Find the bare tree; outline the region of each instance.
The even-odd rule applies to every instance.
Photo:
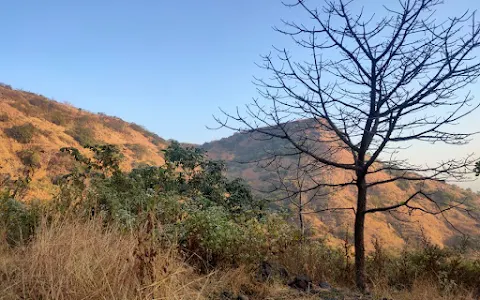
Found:
[[[321,185],[318,184],[318,180],[314,177],[311,169],[315,164],[309,164],[309,157],[300,154],[296,156],[293,164],[285,164],[277,161],[273,167],[276,175],[270,182],[270,192],[280,191],[282,194],[277,201],[282,202],[287,201],[287,203],[293,206],[298,219],[301,235],[301,242],[305,241],[305,214],[316,212],[315,208],[319,201],[328,195],[328,191],[324,190]]]
[[[461,91],[480,76],[480,64],[475,55],[480,45],[480,26],[475,21],[475,13],[468,13],[439,22],[436,18],[435,10],[443,0],[401,0],[396,8],[385,7],[385,17],[365,16],[364,10],[354,13],[350,1],[329,1],[320,9],[309,6],[306,0],[292,0],[287,6],[301,9],[308,17],[302,23],[282,21],[284,26],[275,30],[292,38],[301,59],[296,61],[288,50],[275,48],[273,52],[263,57],[262,68],[272,75],[269,79],[256,78],[260,98],[233,114],[225,112],[226,120],[217,118],[221,125],[234,130],[254,132],[258,137],[283,139],[289,146],[274,154],[273,157],[301,155],[311,158],[317,166],[343,170],[352,176],[343,182],[319,182],[318,186],[346,187],[355,185],[357,193],[354,228],[356,283],[360,290],[366,289],[364,228],[366,214],[396,210],[401,208],[439,215],[452,208],[463,209],[463,203],[442,207],[423,190],[419,190],[403,201],[393,205],[374,207],[368,204],[368,191],[371,187],[401,180],[421,182],[427,180],[462,180],[474,161],[471,157],[444,161],[434,166],[410,164],[396,154],[407,143],[415,141],[465,145],[473,133],[456,133],[454,125],[463,117],[475,110],[479,105],[470,94]],[[391,176],[387,179],[375,179],[374,173],[389,172]],[[349,152],[349,159],[339,160],[335,154],[341,152]],[[323,134],[305,134],[320,129]],[[424,200],[430,205],[420,205]]]

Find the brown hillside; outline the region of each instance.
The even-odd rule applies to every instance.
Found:
[[[164,162],[161,152],[169,143],[135,123],[128,123],[118,118],[100,114],[90,113],[67,104],[59,103],[33,93],[14,90],[7,86],[0,86],[0,180],[6,176],[20,176],[29,164],[35,166],[35,173],[26,199],[48,199],[55,191],[55,187],[51,182],[54,177],[65,173],[69,161],[58,152],[61,147],[71,146],[79,148],[86,143],[109,143],[119,145],[125,157],[122,167],[127,170],[140,163],[159,165]],[[407,238],[429,237],[431,241],[441,245],[451,244],[459,239],[459,234],[444,218],[415,213],[410,218],[407,211],[397,214],[377,214],[369,216],[366,232],[368,241],[377,238],[394,247],[402,245]],[[240,164],[239,161],[250,161],[263,157],[266,151],[283,147],[285,142],[277,140],[260,141],[250,139],[248,135],[236,134],[230,137],[202,145],[212,158],[228,161],[229,176],[246,178],[254,188],[261,189],[274,174],[252,164]],[[317,235],[330,237],[333,242],[344,236],[347,229],[351,232],[352,212],[342,213],[307,214],[307,220]],[[371,206],[397,203],[405,199],[417,188],[409,182],[397,182],[384,185],[371,190],[369,201]],[[480,200],[478,195],[455,186],[436,182],[429,182],[424,189],[434,192],[437,199],[442,201],[467,199],[469,204],[479,206]],[[320,208],[326,206],[353,207],[355,202],[355,192],[352,187],[339,192],[332,193],[316,202],[310,209]],[[476,238],[480,237],[480,227],[477,222],[465,214],[451,211],[448,215],[449,219],[456,228]],[[334,171],[328,173],[328,178],[334,182],[350,177],[349,173]],[[341,161],[349,160],[347,153],[338,152],[335,158]],[[374,176],[389,178],[387,173],[379,173]],[[308,132],[312,135],[323,134],[320,132]],[[410,222],[399,221],[404,219]]]
[[[91,143],[107,143],[119,145],[125,157],[122,167],[126,170],[139,163],[146,163],[158,165],[164,162],[160,150],[166,148],[167,142],[153,133],[134,123],[128,123],[118,118],[100,114],[96,114],[79,109],[67,104],[59,103],[36,94],[23,91],[13,90],[8,86],[2,85],[0,89],[0,173],[2,177],[9,176],[19,176],[28,164],[34,164],[36,168],[27,199],[39,198],[44,199],[50,198],[54,188],[50,180],[55,176],[65,172],[65,157],[59,155],[59,148],[70,146],[81,148],[82,144]]]
[[[369,214],[367,218],[366,233],[367,242],[377,239],[385,245],[392,247],[401,247],[407,239],[419,240],[427,238],[432,242],[441,245],[458,245],[461,238],[459,230],[471,236],[474,240],[480,238],[480,228],[478,220],[472,219],[468,214],[455,211],[448,211],[445,215],[451,223],[441,216],[424,215],[417,211],[410,215],[409,211],[403,210],[397,213],[383,213]],[[259,166],[255,163],[246,164],[241,162],[255,161],[267,157],[267,153],[285,147],[285,142],[281,140],[263,140],[256,138],[252,138],[250,134],[237,133],[230,137],[204,144],[203,148],[208,151],[211,158],[226,160],[230,176],[246,178],[257,190],[268,190],[268,183],[277,173]],[[351,210],[333,213],[313,213],[305,215],[311,227],[317,235],[329,238],[334,242],[338,242],[345,237],[346,229],[351,236],[353,225],[353,214]],[[418,190],[418,183],[403,181],[398,181],[374,187],[369,190],[369,208],[396,204],[405,200]],[[428,182],[422,186],[422,190],[432,193],[432,198],[441,203],[449,201],[465,201],[468,206],[479,207],[480,201],[479,195],[452,185],[439,182]],[[356,200],[355,187],[352,186],[339,191],[332,191],[327,195],[316,200],[308,209],[312,211],[327,207],[341,207],[350,208],[355,207]],[[344,171],[336,170],[329,170],[318,176],[327,178],[331,182],[348,182],[351,175]],[[334,154],[337,161],[346,162],[350,160],[350,154],[345,150],[341,150]],[[391,176],[384,171],[371,175],[370,180],[386,179]],[[308,132],[313,137],[325,136],[326,132]],[[418,201],[414,203],[428,208],[434,208],[424,201]]]

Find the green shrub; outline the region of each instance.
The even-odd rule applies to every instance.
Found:
[[[31,239],[39,222],[41,214],[41,208],[39,204],[35,203],[26,204],[3,195],[0,199],[0,231],[3,231],[3,235],[9,245],[19,245],[24,243]]]
[[[243,241],[243,233],[242,228],[231,219],[225,209],[221,207],[214,206],[203,210],[199,210],[191,213],[185,221],[183,225],[184,233],[184,247],[200,256],[210,264],[214,265],[222,261],[233,262],[236,256],[238,248]]]
[[[66,131],[66,133],[74,138],[79,144],[83,146],[88,145],[93,145],[97,143],[94,136],[94,132],[92,128],[88,127],[85,125],[77,123],[72,129]]]
[[[57,110],[47,115],[47,119],[51,122],[57,125],[62,126],[63,126],[67,125],[69,121],[67,115],[62,111]]]
[[[38,130],[33,124],[29,123],[26,124],[17,126],[14,126],[5,130],[6,133],[9,137],[14,139],[21,143],[28,143],[32,141],[33,137],[37,134]]]

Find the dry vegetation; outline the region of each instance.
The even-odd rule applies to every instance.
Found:
[[[223,165],[205,160],[200,151],[177,148],[170,158],[178,161],[165,163],[163,149],[172,150],[163,139],[135,124],[126,123],[117,118],[89,113],[67,105],[48,100],[41,96],[0,86],[0,163],[2,167],[0,181],[0,299],[235,299],[239,294],[254,299],[440,299],[477,299],[479,294],[480,262],[470,253],[436,247],[452,234],[439,221],[425,220],[425,234],[434,237],[431,242],[405,244],[400,227],[389,219],[370,220],[372,227],[369,238],[377,234],[381,242],[372,246],[368,261],[370,295],[361,295],[353,291],[352,244],[337,238],[345,235],[345,216],[318,218],[312,213],[308,219],[311,229],[307,242],[300,244],[295,224],[286,222],[289,216],[268,210],[252,217],[254,199],[246,186],[223,176]],[[77,146],[90,142],[123,145],[123,161],[114,153],[113,170],[101,170],[106,177],[92,177],[87,180],[61,183],[60,176],[82,171],[70,154],[57,152],[61,147]],[[207,145],[213,155],[232,160],[258,154],[264,145],[249,142],[238,134],[233,137]],[[285,283],[298,275],[307,275],[316,283],[325,281],[334,287],[314,295],[291,288]],[[287,269],[288,279],[276,275],[265,281],[258,279],[259,268],[264,260]],[[471,197],[473,202],[478,200],[473,194],[442,184],[442,197]],[[400,197],[412,187],[408,184],[392,185],[377,194]],[[246,165],[230,173],[255,181],[261,170]],[[186,171],[185,158],[196,160],[187,174],[178,175],[178,168]],[[334,200],[349,204],[349,194],[336,195]],[[342,230],[326,230],[329,222],[337,224]],[[157,222],[149,222],[145,215],[153,211]],[[388,249],[389,244],[400,245],[396,252]],[[90,214],[92,207],[99,210],[93,218]],[[384,226],[393,227],[394,234],[384,230]],[[130,173],[132,164],[138,166]],[[106,166],[99,160],[100,169]],[[461,222],[464,216],[456,216]],[[144,162],[148,157],[150,166]]]
[[[23,170],[33,148],[36,153],[32,156],[34,165],[39,165],[32,177],[33,181],[26,196],[29,200],[39,198],[44,200],[49,198],[54,187],[47,183],[56,177],[59,172],[50,172],[53,168],[59,171],[67,168],[67,162],[57,159],[58,150],[63,147],[70,146],[80,147],[85,144],[108,143],[120,145],[127,144],[137,145],[135,149],[139,154],[150,153],[141,157],[133,152],[126,152],[122,167],[128,170],[133,163],[148,163],[158,165],[163,163],[161,150],[165,148],[167,143],[154,134],[135,124],[131,124],[115,117],[91,113],[74,107],[68,104],[58,102],[33,93],[13,89],[7,85],[0,83],[0,176],[15,176]]]
[[[367,261],[370,294],[355,293],[351,245],[347,233],[342,249],[310,235],[302,239],[296,226],[286,220],[287,215],[265,207],[264,200],[255,198],[243,181],[225,179],[221,163],[207,160],[201,150],[181,147],[179,143],[173,142],[165,151],[166,165],[159,167],[145,166],[123,173],[119,167],[122,157],[118,148],[112,145],[89,147],[89,159],[74,148],[64,148],[61,153],[71,156],[72,172],[59,179],[59,192],[48,202],[21,202],[18,190],[25,189],[29,183],[17,180],[3,180],[0,198],[0,299],[372,299],[477,299],[480,294],[480,261],[469,249],[443,249],[425,240],[420,245],[408,244],[401,250],[389,251],[376,241]],[[313,285],[302,288],[291,286],[299,278],[306,278]]]
[[[250,266],[241,266],[212,270],[206,273],[200,273],[188,263],[188,257],[180,255],[176,246],[161,247],[153,262],[154,278],[152,282],[145,283],[138,268],[138,259],[134,255],[138,247],[139,233],[131,232],[125,233],[114,227],[105,228],[99,220],[93,220],[86,222],[70,220],[43,227],[39,230],[32,242],[25,246],[16,248],[3,247],[0,252],[0,299],[186,299],[221,299],[225,291],[234,294],[248,295],[249,299],[345,299],[356,299],[360,295],[345,288],[339,288],[335,291],[324,292],[322,297],[299,292],[286,286],[279,280],[262,283],[255,279],[255,270]],[[371,296],[363,296],[363,299],[391,299],[406,300],[475,299],[470,292],[456,293],[439,290],[437,282],[430,280],[417,280],[409,291],[396,291],[383,285],[374,285]],[[312,256],[301,262],[313,266],[322,266],[326,263],[319,261],[318,257]],[[283,263],[292,266],[297,264],[295,255]],[[342,281],[337,286],[346,285]]]

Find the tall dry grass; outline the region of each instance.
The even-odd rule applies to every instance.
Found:
[[[159,252],[154,261],[156,281],[149,286],[142,286],[137,270],[133,254],[138,241],[133,233],[122,233],[113,228],[105,229],[97,220],[85,223],[77,222],[64,223],[42,228],[32,243],[22,248],[3,248],[0,255],[0,299],[7,299],[152,299],[152,295],[159,299],[195,299],[199,297],[202,286],[208,277],[195,275],[193,269],[179,259],[173,249]]]
[[[47,226],[41,226],[34,239],[28,245],[11,248],[5,245],[0,246],[0,299],[52,299],[56,300],[99,299],[221,299],[222,291],[228,291],[235,295],[240,293],[248,295],[250,299],[319,299],[319,295],[310,295],[298,292],[279,282],[261,283],[255,281],[255,272],[252,266],[216,270],[208,274],[201,274],[188,264],[188,258],[181,257],[176,247],[159,248],[153,260],[153,281],[148,281],[140,277],[137,258],[139,239],[138,233],[121,232],[113,227],[106,227],[98,220],[84,222],[71,220]],[[420,300],[475,299],[467,293],[451,295],[439,292],[434,283],[427,282],[417,282],[410,291],[397,292],[384,286],[374,286],[372,296],[363,299],[377,299]],[[302,265],[322,265],[320,260],[325,258],[326,253],[316,255],[307,251],[301,261]],[[358,299],[359,295],[344,287],[330,295],[334,299]],[[332,270],[321,271],[313,268],[311,274],[324,280]],[[287,267],[300,259],[292,254],[290,262],[286,256],[284,262]],[[338,287],[340,283],[330,282]],[[327,292],[324,297],[331,297]]]

